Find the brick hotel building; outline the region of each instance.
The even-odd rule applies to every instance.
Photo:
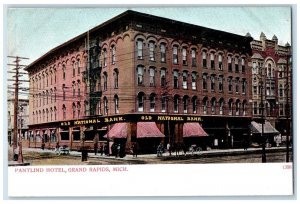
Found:
[[[92,146],[94,137],[98,132],[100,142],[116,142],[126,146],[138,141],[142,152],[152,152],[160,142],[173,144],[184,143],[188,144],[196,143],[204,148],[208,146],[212,148],[228,148],[239,147],[244,139],[250,135],[249,125],[252,119],[252,74],[252,56],[250,43],[253,39],[248,36],[242,36],[186,23],[132,11],[127,11],[110,20],[62,44],[46,53],[27,67],[30,79],[30,134],[29,147],[40,147],[43,141],[47,147],[54,147],[57,141],[62,145],[66,145],[73,149],[79,149],[83,144]]]

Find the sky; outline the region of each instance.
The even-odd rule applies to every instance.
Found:
[[[35,60],[51,49],[73,38],[129,9],[167,18],[215,29],[230,32],[244,36],[248,31],[254,39],[259,39],[260,33],[264,32],[268,39],[272,39],[273,35],[278,36],[279,44],[283,45],[287,42],[291,43],[291,11],[289,7],[228,7],[204,7],[199,6],[197,7],[147,7],[89,8],[9,8],[7,12],[8,55],[16,55],[31,58],[25,62],[29,63]]]

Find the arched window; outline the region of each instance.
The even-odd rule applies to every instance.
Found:
[[[245,99],[242,104],[242,109],[244,117],[246,114],[246,110],[247,102]]]
[[[237,100],[235,105],[236,107],[236,114],[234,115],[240,115],[240,100]]]
[[[233,113],[233,101],[231,98],[228,103],[229,116],[230,115],[234,114]]]
[[[57,118],[57,110],[55,106],[54,107],[54,119],[56,122]]]
[[[107,51],[105,47],[103,50],[103,66],[106,67],[107,65]]]
[[[56,102],[57,95],[56,91],[57,93],[56,87],[54,87],[54,102]]]
[[[183,65],[187,65],[187,49],[186,48],[182,48],[182,61]]]
[[[77,117],[76,116],[76,108],[75,103],[72,104],[72,108],[73,118]]]
[[[155,45],[153,41],[150,41],[149,44],[149,60],[151,61],[155,61]]]
[[[115,113],[118,114],[119,112],[119,98],[116,94],[114,97],[114,99]]]
[[[81,95],[80,83],[79,79],[77,82],[77,86],[78,90],[77,88],[78,92],[78,97],[82,96]]]
[[[196,72],[192,72],[192,90],[196,90],[197,88],[196,79],[197,81],[197,73]]]
[[[137,42],[137,58],[139,59],[143,59],[143,40],[142,39],[138,39]]]
[[[100,115],[101,115],[101,100],[99,100],[97,104],[97,114]]]
[[[72,88],[73,98],[75,98],[75,81],[73,81],[72,84]]]
[[[161,87],[165,87],[166,85],[166,69],[162,68],[160,72],[160,77]]]
[[[211,114],[215,114],[216,112],[216,98],[212,98],[211,103]]]
[[[192,99],[193,113],[196,114],[197,112],[197,98],[195,95]]]
[[[63,80],[65,80],[66,76],[66,67],[64,63],[62,66],[63,76]]]
[[[174,113],[178,113],[179,109],[179,97],[180,96],[176,95],[174,97]]]
[[[223,56],[220,54],[218,54],[218,68],[219,70],[223,70]]]
[[[222,97],[219,101],[219,114],[222,115],[223,115],[224,111],[224,100]]]
[[[45,110],[43,108],[42,114],[42,118],[43,118],[42,122],[45,122]]]
[[[183,109],[184,113],[188,113],[188,96],[184,96],[183,99]]]
[[[155,112],[155,94],[153,93],[151,94],[150,95],[150,99],[149,97],[150,101],[150,112]]]
[[[173,46],[173,64],[178,64],[178,46]]]
[[[211,75],[210,79],[211,81],[211,91],[215,91],[215,75]]]
[[[228,77],[228,91],[231,92],[232,92],[232,77]]]
[[[144,98],[145,96],[143,92],[141,92],[139,93],[137,99],[138,97],[138,112],[143,112],[144,110]]]
[[[236,77],[236,93],[239,93],[239,84],[240,80],[239,82],[239,77]]]
[[[182,83],[183,89],[187,89],[188,87],[187,86],[187,82],[188,72],[187,71],[183,71],[182,79],[183,81],[183,85]]]
[[[81,64],[80,59],[77,59],[77,70],[79,76],[80,74]]]
[[[114,88],[117,89],[118,87],[118,76],[119,74],[118,69],[114,69],[114,74],[113,72],[114,80]]]
[[[76,62],[74,60],[72,63],[72,69],[73,77],[75,77],[76,71]]]
[[[143,78],[144,80],[144,67],[140,65],[137,67],[137,79],[138,85],[143,85],[144,81]]]
[[[107,83],[108,77],[107,72],[104,72],[103,75],[103,90],[106,91],[107,91]]]
[[[63,120],[66,120],[66,107],[63,103],[62,109],[63,113]]]
[[[46,110],[46,122],[49,122],[49,111],[47,107]]]
[[[196,67],[197,62],[196,61],[196,49],[192,49],[191,52],[192,62],[192,66],[195,67]]]
[[[208,100],[206,96],[203,100],[203,114],[207,114],[207,110]]]
[[[161,58],[161,62],[166,62],[166,45],[163,43],[161,43],[160,46],[160,51],[161,55],[160,53]]]
[[[114,64],[115,64],[116,60],[116,46],[112,45],[111,50],[111,63]]]
[[[65,84],[62,85],[63,97],[64,102],[66,98],[66,88]]]
[[[242,58],[241,59],[242,73],[245,73],[245,60],[246,59]]]
[[[202,82],[203,90],[207,90],[207,75],[205,72],[202,77]]]
[[[167,98],[164,94],[161,99],[162,104],[161,105],[161,112],[166,112],[167,100]]]
[[[237,57],[235,57],[235,72],[238,73],[239,71],[239,58]]]
[[[214,53],[210,53],[210,60],[211,64],[210,62],[211,69],[215,69],[215,58]]]
[[[204,50],[203,49],[202,56],[202,64],[203,68],[207,68],[207,52]]]
[[[49,102],[49,92],[50,91],[46,90],[46,102],[47,106]]]
[[[246,80],[244,77],[242,80],[242,93],[245,94],[246,92]]]
[[[108,115],[108,100],[105,96],[103,100],[104,106],[104,114],[107,115]]]
[[[50,111],[50,121],[53,121],[53,110],[51,106]]]
[[[179,88],[178,85],[179,87],[178,82],[178,77],[179,75],[178,70],[174,70],[173,73],[173,80],[174,88]]]
[[[149,78],[150,86],[155,86],[155,68],[151,67],[149,69]]]

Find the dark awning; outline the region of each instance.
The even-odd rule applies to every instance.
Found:
[[[269,123],[271,122],[265,121],[264,126],[264,133],[269,134],[281,134]],[[254,133],[262,133],[262,124],[260,123],[258,123],[254,121],[252,121],[250,127],[251,131]]]
[[[165,136],[157,127],[155,122],[138,122],[137,125],[137,138],[146,138],[161,137],[165,137]]]
[[[127,138],[127,123],[117,123],[113,125],[113,126],[108,133],[108,137],[111,138]],[[105,134],[104,136],[106,139],[107,135],[107,134]]]
[[[197,137],[208,136],[208,135],[203,129],[200,125],[199,123],[184,123],[183,128],[183,137]]]

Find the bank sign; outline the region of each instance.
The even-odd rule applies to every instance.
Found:
[[[103,124],[101,125],[108,124],[122,122],[139,122],[148,121],[161,122],[165,121],[186,122],[201,122],[202,118],[199,116],[176,115],[164,115],[144,114],[126,114],[128,115],[107,116],[101,116],[94,118],[84,119],[65,121],[60,123],[61,126],[71,126],[84,125]]]

